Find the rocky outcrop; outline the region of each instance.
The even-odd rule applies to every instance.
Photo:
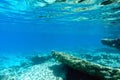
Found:
[[[106,0],[102,2],[101,5],[106,5],[114,3],[116,3],[120,2],[120,0]]]
[[[86,0],[56,0],[56,2],[61,2],[74,3],[80,3]]]
[[[104,46],[105,45],[119,49],[120,49],[120,38],[113,39],[109,39],[105,38],[106,39],[102,39],[101,42]]]
[[[119,80],[120,78],[120,69],[108,67],[97,64],[84,60],[78,58],[67,54],[63,52],[60,52],[52,51],[52,56],[59,61],[68,66],[69,66],[69,67],[84,73],[88,74],[88,75],[96,77],[97,80]]]
[[[47,61],[48,61],[53,57],[49,55],[45,56],[35,55],[36,56],[28,57],[27,58],[31,63],[33,65],[41,64],[46,62]]]

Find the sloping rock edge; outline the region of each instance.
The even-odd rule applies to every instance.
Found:
[[[94,77],[98,80],[120,80],[120,69],[116,68],[115,68],[104,66],[90,62],[86,60],[81,59],[76,57],[63,52],[60,52],[52,51],[52,56],[57,60],[61,62],[74,70],[76,70],[82,73],[84,73],[90,76]]]

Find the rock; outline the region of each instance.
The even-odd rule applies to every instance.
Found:
[[[100,4],[103,5],[107,5],[113,3],[112,0],[106,0],[108,1],[104,1]]]
[[[56,2],[66,2],[66,0],[56,0]]]
[[[78,58],[67,54],[63,52],[60,52],[52,51],[52,56],[59,61],[68,66],[71,68],[72,68],[79,71],[83,73],[85,73],[91,76],[96,77],[96,80],[116,80],[120,79],[120,69],[116,69],[109,67],[104,66],[97,64],[84,60]]]
[[[28,58],[31,62],[33,65],[41,64],[46,62],[47,61],[48,61],[53,57],[49,55],[48,56],[44,56],[34,55],[36,56],[28,57]],[[24,65],[24,64],[23,63],[23,65]]]
[[[104,38],[106,39],[102,39],[101,42],[104,46],[105,45],[116,48],[116,49],[120,49],[120,38],[112,39]]]
[[[101,5],[106,5],[114,3],[116,3],[120,2],[120,0],[106,0],[102,2]]]
[[[56,2],[62,2],[74,4],[77,4],[82,2],[86,0],[56,0]]]

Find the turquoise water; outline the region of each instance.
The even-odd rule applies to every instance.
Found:
[[[103,45],[102,46],[101,39],[106,38],[118,38],[120,35],[119,27],[120,17],[119,2],[116,2],[111,4],[105,5],[101,5],[101,2],[105,1],[103,0],[86,0],[80,3],[75,2],[71,0],[67,0],[66,2],[63,1],[49,0],[2,0],[0,2],[0,65],[0,69],[12,67],[10,66],[19,66],[21,62],[26,60],[26,56],[37,55],[35,54],[44,55],[48,55],[50,54],[52,50],[63,51],[67,52],[71,54],[74,54],[81,58],[104,65],[106,65],[112,67],[120,67],[119,60],[117,64],[115,58],[120,55],[119,54],[119,50]],[[104,54],[108,56],[109,54],[109,61],[104,62],[105,60],[101,57],[100,56],[104,55]],[[92,55],[92,57],[87,58],[87,55]],[[111,57],[114,56],[114,58]]]

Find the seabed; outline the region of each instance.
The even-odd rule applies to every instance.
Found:
[[[60,62],[54,57],[53,57],[51,53],[50,54],[42,55],[38,54],[38,55],[27,56],[21,57],[21,59],[16,56],[16,59],[14,56],[14,60],[12,57],[11,61],[6,57],[2,58],[1,56],[0,78],[0,80],[120,80],[118,79],[103,79],[95,78],[88,74],[81,72],[78,71],[70,67],[65,64]],[[67,54],[71,56],[71,53],[78,58],[83,59],[81,60],[86,60],[90,62],[92,62],[96,64],[100,64],[100,65],[108,67],[113,68],[119,69],[120,67],[120,54],[118,53],[112,53],[112,52],[108,54],[108,52],[92,52],[93,54],[89,53],[91,52],[83,53],[75,53],[71,51],[70,53],[70,50]],[[108,78],[111,78],[107,76],[105,76]],[[11,63],[11,64],[9,63],[10,61]],[[12,63],[14,62],[14,64]],[[13,62],[12,61],[13,59]]]

